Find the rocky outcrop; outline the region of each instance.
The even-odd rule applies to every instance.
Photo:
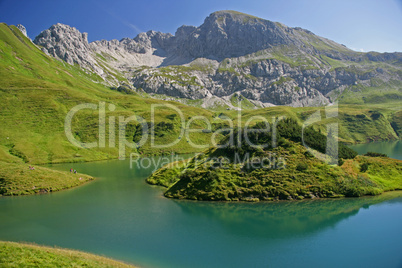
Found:
[[[235,12],[225,11],[217,12],[211,14],[200,27],[189,30],[178,36],[182,39],[177,45],[177,53],[179,53],[184,57],[198,58],[201,57],[222,60],[228,57],[237,57],[242,56],[268,48],[279,45],[300,45],[298,39],[287,33],[285,27],[279,24],[270,21],[257,18],[248,15]]]
[[[104,40],[92,42],[90,46],[93,52],[98,55],[98,60],[101,60],[112,66],[112,67],[121,71],[127,71],[128,68],[139,66],[147,66],[156,67],[161,65],[168,54],[165,50],[166,44],[173,35],[152,31],[145,33],[141,33],[133,39],[125,38],[119,41],[115,40],[108,41]]]
[[[43,31],[32,41],[37,45],[41,46],[46,53],[54,57],[62,60],[72,65],[77,64],[83,68],[92,72],[94,72],[102,77],[106,76],[107,70],[99,66],[99,65],[88,42],[88,33],[82,33],[75,28],[59,23],[52,26],[48,29]]]
[[[21,31],[22,35],[23,34],[27,37],[29,38],[27,34],[27,30],[26,29],[22,24],[19,24],[15,26]]]
[[[371,86],[373,78],[383,81],[388,81],[395,79],[400,81],[402,77],[379,68],[375,69],[367,69],[363,67],[348,66],[336,68],[320,63],[309,65],[292,66],[291,64],[275,59],[269,59],[246,62],[231,60],[235,63],[227,64],[223,61],[215,68],[205,65],[174,66],[159,68],[141,68],[136,71],[131,80],[134,86],[152,94],[162,94],[179,98],[196,99],[203,99],[209,96],[215,96],[222,99],[222,101],[230,106],[226,97],[238,93],[252,101],[264,104],[258,106],[277,105],[288,105],[297,107],[304,106],[317,106],[326,105],[334,101],[342,93],[345,88],[364,85]]]
[[[177,29],[175,35],[152,31],[141,33],[133,39],[127,38],[108,41],[104,40],[88,43],[87,34],[67,25],[56,24],[35,38],[34,43],[41,46],[45,52],[70,64],[78,64],[83,68],[104,78],[107,84],[117,86],[128,81],[138,90],[153,94],[159,94],[177,98],[196,100],[200,99],[206,103],[222,103],[231,107],[230,96],[238,93],[260,106],[279,105],[304,106],[326,105],[333,101],[346,89],[357,85],[369,87],[373,85],[373,78],[380,84],[395,80],[402,84],[401,53],[357,53],[333,41],[320,37],[305,29],[288,27],[280,23],[270,21],[233,11],[217,11],[207,17],[201,27],[183,26]],[[373,67],[370,62],[384,62],[380,67]],[[121,81],[124,74],[127,81]]]
[[[52,26],[48,29],[42,32],[34,39],[34,43],[46,49],[49,54],[55,57],[63,60],[70,64],[79,64],[85,66],[91,66],[94,61],[91,56],[91,52],[87,37],[89,34],[79,32],[76,28],[66,25],[58,23],[58,24]]]

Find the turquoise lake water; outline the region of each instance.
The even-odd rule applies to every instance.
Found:
[[[375,142],[363,144],[359,144],[348,146],[360,154],[364,154],[368,152],[375,152],[384,153],[388,155],[389,157],[397,159],[402,160],[402,143],[401,139],[396,141],[387,141]]]
[[[99,179],[81,187],[56,193],[22,197],[0,197],[0,240],[35,242],[41,244],[82,250],[110,257],[146,267],[398,267],[402,267],[402,192],[396,192],[374,197],[265,203],[217,203],[170,200],[163,197],[163,188],[147,185],[145,179],[156,166],[152,164],[147,168],[129,168],[129,160],[123,161],[113,161],[54,165],[56,169],[67,170],[73,168],[83,173],[91,174]]]

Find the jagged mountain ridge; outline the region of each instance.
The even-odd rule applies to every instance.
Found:
[[[34,43],[42,47],[44,51],[71,64],[78,64],[82,67],[103,77],[106,83],[116,86],[123,83],[125,77],[134,88],[152,94],[158,94],[176,98],[198,100],[205,107],[224,105],[235,108],[231,100],[234,94],[241,95],[258,107],[273,105],[309,106],[326,105],[337,99],[345,90],[355,87],[372,88],[374,78],[381,86],[395,80],[392,89],[399,92],[402,79],[402,53],[359,53],[300,28],[294,28],[234,11],[217,11],[207,17],[201,27],[183,26],[177,29],[175,35],[152,31],[140,34],[133,39],[88,42],[87,35],[70,26],[57,24],[44,31],[34,39]]]

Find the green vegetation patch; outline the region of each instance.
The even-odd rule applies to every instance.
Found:
[[[286,76],[281,76],[279,80],[275,82],[274,82],[270,85],[281,85],[285,83],[293,80],[292,78],[287,76],[285,77]]]
[[[356,197],[366,195],[376,195],[385,191],[398,190],[402,189],[402,161],[391,159],[380,159],[359,156],[355,159],[347,160],[341,167],[328,165],[311,156],[302,146],[289,142],[285,148],[281,146],[269,151],[270,155],[284,156],[286,164],[285,168],[260,169],[247,168],[247,160],[237,165],[227,164],[217,158],[211,158],[211,155],[217,156],[217,150],[212,150],[172,167],[165,167],[155,173],[148,179],[148,183],[160,185],[168,187],[164,195],[169,198],[218,201],[250,201],[295,200],[317,198]],[[367,169],[360,169],[367,164]]]
[[[242,109],[252,109],[256,108],[256,106],[250,102],[247,98],[241,95],[241,94],[236,93],[232,95],[230,99],[231,103],[234,107],[238,107]]]
[[[39,164],[46,163],[89,161],[118,158],[119,154],[118,142],[119,116],[126,118],[135,115],[143,117],[147,122],[151,122],[151,104],[174,104],[187,117],[201,115],[211,119],[213,113],[204,109],[190,107],[182,104],[142,97],[137,94],[125,94],[132,93],[128,88],[121,87],[116,90],[111,90],[99,83],[102,79],[94,74],[87,74],[78,66],[72,66],[48,56],[39,49],[16,28],[0,23],[0,161],[19,163]],[[106,106],[106,147],[88,149],[76,147],[67,140],[64,129],[64,124],[67,113],[78,104],[89,103],[99,106],[100,102],[104,102]],[[84,109],[76,113],[72,121],[72,133],[74,138],[81,142],[90,142],[99,141],[99,110]],[[180,122],[172,122],[167,117],[175,111],[161,107],[155,110],[155,125],[158,134],[155,138],[155,143],[159,144],[179,138],[181,129]],[[167,150],[152,148],[150,137],[141,148],[126,148],[126,157],[132,152],[141,152],[145,154],[160,154],[174,152],[185,153],[198,151],[188,143],[184,139]],[[108,141],[113,133],[109,131],[109,119],[113,115],[115,119],[115,128],[116,146],[109,146]],[[191,133],[193,138],[205,141],[209,140],[211,133]],[[134,133],[126,133],[128,143],[138,139],[138,133],[134,138]],[[188,69],[193,70],[201,67],[176,67],[181,72]],[[173,129],[161,127],[162,122],[173,125]],[[108,110],[109,104],[114,104],[115,111]],[[195,81],[195,77],[188,76],[189,81]]]
[[[89,181],[94,179],[90,176],[83,174],[66,171],[67,172],[58,171],[43,167],[37,166],[33,166],[26,164],[7,163],[0,161],[0,195],[8,196],[23,195],[27,195],[39,193],[45,193],[58,191],[81,185]]]
[[[11,242],[4,242],[0,241],[0,263],[2,267],[95,267],[134,267],[134,266],[100,256],[95,255],[74,250],[65,249],[48,247],[31,244],[27,244]]]
[[[402,189],[402,161],[383,157],[356,156],[356,152],[340,144],[339,149],[341,166],[329,164],[317,158],[319,152],[324,152],[326,148],[325,135],[308,128],[306,143],[317,151],[310,151],[301,145],[300,127],[293,119],[287,119],[278,124],[278,147],[269,146],[265,148],[250,146],[250,142],[244,142],[245,137],[240,130],[235,131],[234,141],[244,141],[232,146],[228,146],[223,148],[213,147],[189,160],[170,164],[160,169],[147,179],[148,183],[164,186],[168,188],[164,196],[171,198],[216,201],[249,201],[272,200],[298,200],[308,198],[356,197],[366,195],[376,195],[386,191]],[[256,131],[248,137],[253,145],[269,144],[273,136]],[[225,144],[232,138],[229,134],[220,144]],[[258,124],[256,129],[262,129]]]

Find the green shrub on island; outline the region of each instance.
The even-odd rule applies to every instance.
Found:
[[[387,154],[372,152],[366,152],[368,153],[364,154],[365,156],[374,157],[388,157]]]

